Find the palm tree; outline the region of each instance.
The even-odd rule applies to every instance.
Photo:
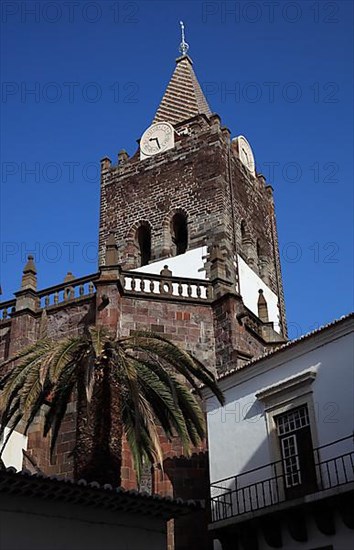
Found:
[[[124,432],[130,448],[137,477],[139,483],[144,464],[157,462],[161,464],[163,459],[158,430],[159,425],[168,439],[178,436],[186,455],[190,455],[192,446],[198,445],[205,436],[205,418],[199,400],[201,383],[209,387],[223,404],[223,396],[217,385],[214,375],[197,359],[168,340],[158,335],[142,331],[130,337],[115,339],[103,328],[90,327],[84,335],[58,340],[44,338],[0,364],[0,372],[8,371],[0,380],[0,410],[1,416],[0,437],[7,426],[10,430],[3,447],[14,429],[21,422],[26,433],[42,406],[47,403],[44,424],[43,435],[51,434],[51,454],[54,449],[58,434],[69,403],[77,399],[77,438],[74,453],[74,479],[82,478],[119,486],[122,457],[122,437]]]

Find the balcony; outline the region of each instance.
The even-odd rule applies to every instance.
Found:
[[[291,475],[286,469],[282,460],[265,465],[218,481],[211,484],[211,501],[212,523],[218,522],[232,518],[236,521],[246,519],[246,514],[256,515],[270,511],[270,507],[276,507],[282,503],[290,503],[301,497],[311,495],[315,498],[323,498],[336,488],[352,485],[354,481],[354,457],[353,436],[351,435],[314,449],[313,453],[315,472],[313,483],[305,483],[305,477],[300,469],[292,468]]]

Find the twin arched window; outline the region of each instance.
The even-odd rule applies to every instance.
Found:
[[[170,222],[170,226],[169,228],[172,245],[171,249],[168,253],[174,256],[180,255],[185,253],[188,247],[188,239],[187,216],[182,212],[176,212],[173,216]],[[150,225],[146,222],[142,222],[139,226],[136,231],[135,241],[138,249],[139,256],[138,263],[142,266],[146,265],[152,260],[152,242]]]

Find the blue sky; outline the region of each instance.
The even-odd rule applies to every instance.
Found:
[[[195,70],[213,111],[217,112],[234,135],[244,134],[253,146],[258,169],[274,187],[288,320],[291,336],[295,337],[351,311],[353,303],[352,207],[353,203],[353,113],[351,101],[353,80],[352,37],[353,5],[351,1],[299,1],[293,2],[233,1],[202,2],[196,1],[97,2],[2,2],[1,115],[1,281],[5,300],[19,288],[22,269],[28,252],[35,253],[40,288],[61,282],[68,270],[78,276],[95,272],[99,208],[99,160],[107,155],[115,162],[119,149],[135,152],[136,141],[151,121],[173,70],[180,38],[178,21],[183,18]]]

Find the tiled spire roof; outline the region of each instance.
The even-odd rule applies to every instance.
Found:
[[[188,55],[184,55],[176,60],[177,64],[171,79],[153,120],[154,123],[165,121],[174,124],[181,122],[199,114],[203,114],[210,116],[212,113],[192,67],[192,61]]]

